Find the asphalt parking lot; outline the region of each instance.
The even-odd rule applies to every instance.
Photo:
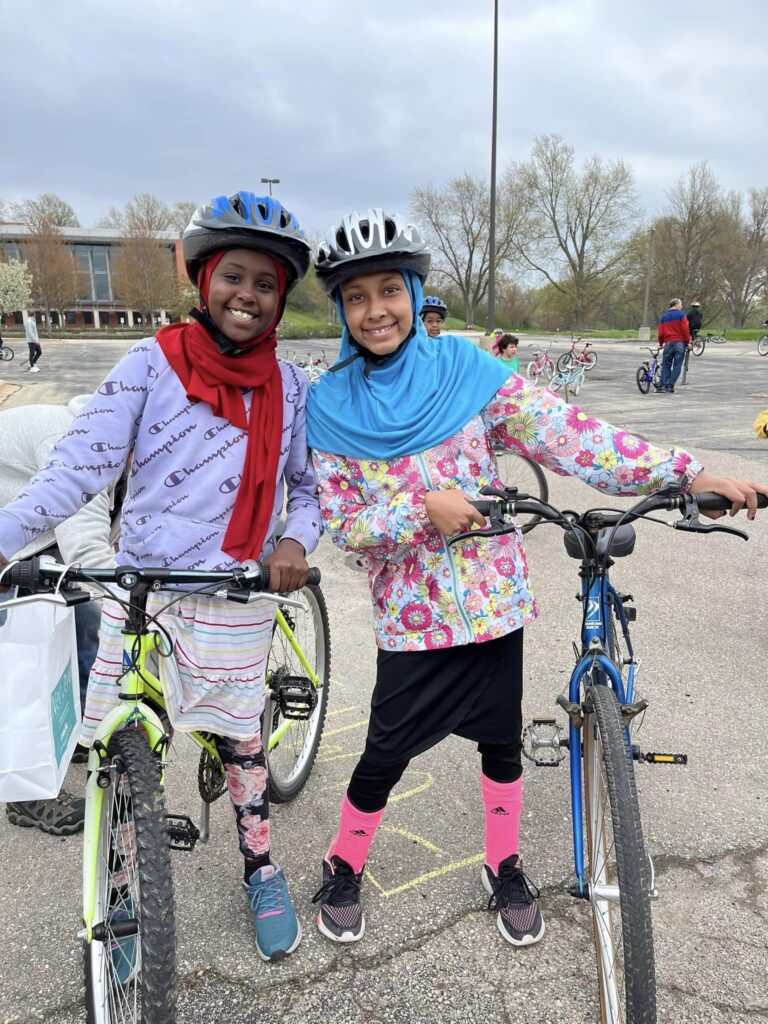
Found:
[[[394,795],[369,861],[364,893],[368,923],[365,939],[351,948],[334,946],[316,933],[311,902],[344,787],[362,746],[375,660],[366,579],[346,567],[342,555],[325,538],[312,561],[321,567],[331,620],[333,661],[329,717],[316,768],[302,795],[273,812],[274,854],[286,871],[304,931],[303,945],[283,964],[263,965],[253,947],[230,808],[223,799],[213,806],[211,842],[189,854],[174,854],[182,1021],[186,1024],[254,1024],[264,1022],[338,1024],[470,1024],[492,1020],[522,1024],[569,1024],[599,1020],[589,909],[566,894],[572,875],[567,769],[527,769],[522,845],[527,871],[541,889],[547,934],[540,945],[518,951],[501,942],[479,881],[484,839],[478,755],[468,742],[453,737],[413,762]],[[766,581],[768,577],[768,516],[747,525],[749,543],[725,535],[691,536],[640,523],[635,554],[615,566],[618,589],[633,592],[639,615],[632,634],[642,661],[639,685],[651,704],[642,729],[647,749],[687,752],[687,768],[639,767],[644,833],[656,867],[659,898],[654,907],[660,1021],[678,1024],[768,1024],[768,706],[766,702]],[[633,378],[642,356],[640,343],[595,342],[599,360],[578,400],[587,410],[658,443],[687,446],[711,469],[768,483],[768,445],[753,439],[750,422],[768,403],[768,359],[757,356],[754,343],[728,343],[692,360],[687,383],[674,396],[640,395]],[[9,826],[0,814],[0,1024],[84,1022],[81,949],[77,940],[81,839],[61,840]],[[527,631],[525,718],[555,711],[554,699],[568,681],[579,627],[577,563],[567,557],[558,531],[541,528],[526,538],[531,573],[541,608],[541,619]],[[0,406],[57,402],[93,389],[127,346],[116,342],[61,342],[45,344],[40,373],[32,378],[17,361],[0,365]],[[168,810],[198,816],[194,751],[180,739],[172,750]],[[547,475],[553,504],[578,509],[606,502],[583,483]],[[66,785],[82,790],[82,768],[72,767]],[[525,339],[520,351],[524,363],[534,342]],[[320,349],[322,342],[289,347]]]

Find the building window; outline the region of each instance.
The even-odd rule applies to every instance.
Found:
[[[98,247],[95,246],[91,248],[91,259],[93,272],[94,292],[95,299],[98,301],[110,301],[112,297],[110,287],[108,253],[106,248],[102,246]]]
[[[76,323],[76,313],[70,310],[66,310],[64,315],[65,317],[65,321],[68,326],[74,326]]]
[[[14,260],[21,261],[21,253],[18,244],[12,241],[6,241],[2,243],[3,252],[7,260]]]

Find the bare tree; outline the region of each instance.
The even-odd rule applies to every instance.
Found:
[[[725,241],[725,199],[719,183],[705,161],[691,167],[668,192],[669,208],[655,223],[655,233],[653,283],[654,303],[658,309],[665,309],[670,296],[681,296],[685,302],[697,297],[702,303],[706,322],[718,317],[724,306],[721,263]]]
[[[112,278],[115,295],[131,309],[140,310],[149,324],[153,324],[153,313],[160,308],[173,307],[177,292],[172,252],[167,241],[158,238],[158,234],[169,229],[172,219],[170,209],[157,198],[148,194],[140,194],[127,204],[119,216],[120,228],[123,239],[117,249],[112,267]]]
[[[529,160],[513,166],[507,173],[504,184],[516,198],[516,207],[527,210],[525,221],[514,234],[514,254],[522,265],[539,272],[562,297],[574,325],[579,326],[587,313],[603,292],[621,278],[625,271],[628,241],[639,221],[640,212],[631,169],[622,160],[604,164],[598,156],[589,157],[580,170],[576,167],[574,150],[558,135],[537,137]]]
[[[474,321],[477,306],[487,295],[490,265],[489,248],[490,197],[487,182],[467,174],[453,179],[441,191],[432,186],[415,188],[411,197],[411,209],[415,220],[422,228],[433,250],[432,277],[458,289],[461,298],[467,323]],[[496,237],[496,268],[501,267],[512,251],[513,239],[522,219],[522,213],[508,189],[502,184],[498,191]]]
[[[197,208],[197,204],[190,201],[178,201],[174,205],[171,211],[171,226],[181,235],[189,223],[192,216]]]
[[[45,231],[50,227],[80,227],[79,222],[73,208],[64,200],[52,193],[44,193],[33,199],[28,199],[12,205],[13,216],[24,224],[33,232]]]
[[[32,303],[46,311],[46,333],[51,337],[52,311],[56,311],[61,319],[62,312],[74,304],[80,290],[80,269],[73,252],[65,243],[61,227],[48,219],[43,210],[43,205],[35,205],[35,201],[30,201],[25,210],[30,218],[25,224],[29,232],[22,244],[22,252],[32,277]]]
[[[727,198],[723,217],[724,223],[719,247],[724,299],[733,325],[742,328],[768,285],[768,188],[748,190],[746,210],[743,197],[739,192],[731,193]]]

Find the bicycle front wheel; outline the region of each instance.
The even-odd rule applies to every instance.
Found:
[[[561,373],[566,373],[571,371],[573,367],[574,359],[572,352],[566,352],[557,359],[556,366],[557,370]]]
[[[95,924],[93,940],[84,946],[87,1020],[91,1024],[175,1024],[177,992],[175,953],[175,915],[170,853],[159,758],[150,751],[146,734],[142,729],[125,729],[115,734],[109,743],[103,778],[108,781],[102,795],[97,848]]]
[[[642,394],[649,394],[651,384],[648,366],[644,365],[636,370],[636,382],[638,388]]]
[[[650,901],[651,880],[648,859],[645,852],[633,766],[615,693],[606,685],[593,684],[588,691],[587,703],[591,702],[594,710],[586,716],[583,731],[585,807],[589,869],[589,896],[592,912],[602,1024],[656,1024],[655,970]]]
[[[271,720],[267,755],[270,797],[276,804],[291,801],[304,786],[312,770],[323,731],[329,694],[331,650],[328,617],[324,597],[319,587],[307,585],[298,595],[307,605],[306,611],[287,606],[281,608],[289,633],[284,632],[279,623],[275,624],[267,669],[267,685],[271,692]],[[299,646],[310,669],[317,678],[317,685],[313,686],[294,644]],[[296,717],[296,702],[293,698],[298,692],[305,706],[297,710],[306,717]]]
[[[4,345],[0,350],[0,358],[4,361],[11,361],[14,357],[14,350],[6,345]]]
[[[691,348],[692,354],[696,356],[700,356],[704,352],[705,346],[705,341],[698,336],[692,340]]]
[[[548,500],[548,486],[545,474],[540,466],[519,453],[502,448],[494,448],[494,455],[499,479],[503,487],[516,487],[520,493],[526,493],[545,502]],[[516,517],[520,524],[523,533],[529,532],[542,518],[538,515],[522,514]]]
[[[757,350],[759,355],[764,356],[768,356],[768,333],[759,339],[757,343]]]

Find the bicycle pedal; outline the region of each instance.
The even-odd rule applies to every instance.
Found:
[[[189,852],[193,850],[200,836],[199,830],[188,815],[182,815],[166,814],[169,838],[169,845],[172,850],[179,850]]]
[[[277,688],[273,691],[272,699],[278,706],[283,717],[292,720],[309,720],[317,705],[318,697],[316,689],[306,676],[284,676]]]
[[[522,740],[522,753],[538,767],[558,767],[560,763],[565,757],[564,748],[568,744],[561,734],[561,727],[553,717],[539,717],[532,720],[524,729]]]
[[[651,764],[660,764],[676,766],[686,766],[688,763],[688,755],[684,753],[661,753],[655,752],[644,753],[640,752],[636,758],[640,763]]]

